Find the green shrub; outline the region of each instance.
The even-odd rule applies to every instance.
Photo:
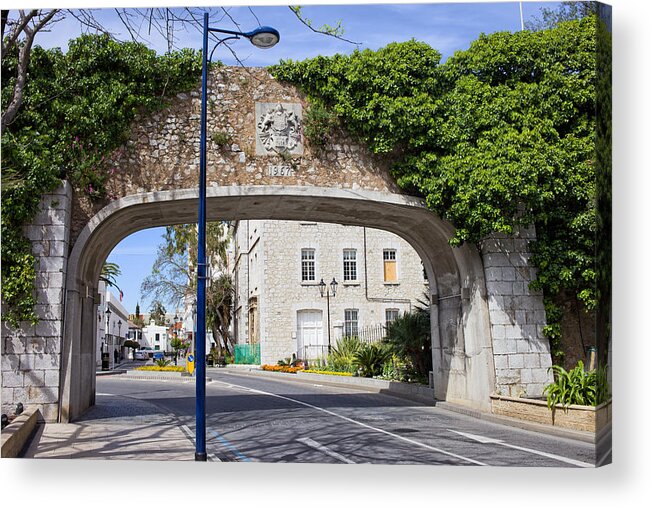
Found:
[[[553,365],[550,369],[554,372],[555,381],[545,387],[543,392],[547,397],[548,408],[553,411],[557,405],[566,406],[572,404],[577,405],[596,406],[606,401],[610,396],[610,391],[607,380],[606,368],[601,368],[586,372],[582,361],[579,361],[574,369],[568,371],[557,365]]]
[[[356,369],[355,362],[354,363],[355,354],[364,346],[357,336],[345,336],[338,340],[336,346],[329,355],[326,368],[327,370],[353,373]]]
[[[360,376],[369,377],[379,376],[382,372],[385,363],[391,356],[391,351],[385,345],[376,343],[370,344],[363,344],[361,348],[354,353],[353,363],[357,368],[357,372]]]
[[[158,359],[155,361],[155,365],[161,368],[163,368],[171,364],[171,361],[164,358],[160,358],[162,359]]]
[[[406,363],[412,366],[417,376],[427,378],[432,365],[430,318],[428,313],[421,311],[412,313],[405,313],[391,322],[387,328],[386,342],[392,352]]]
[[[324,149],[329,142],[335,128],[339,125],[339,121],[337,115],[332,109],[327,107],[319,101],[314,101],[306,112],[304,119],[303,132],[305,136],[317,150]]]

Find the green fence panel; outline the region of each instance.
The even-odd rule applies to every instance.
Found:
[[[234,350],[234,364],[260,364],[260,343],[252,345],[248,344],[243,344],[235,345]]]

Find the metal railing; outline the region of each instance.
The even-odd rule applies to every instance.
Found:
[[[360,328],[358,330],[357,336],[361,342],[368,343],[373,343],[382,341],[386,336],[386,326],[382,324],[378,324],[374,325],[371,325]]]

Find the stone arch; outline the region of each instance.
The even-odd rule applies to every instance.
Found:
[[[435,395],[437,399],[462,400],[467,404],[486,410],[495,384],[490,322],[483,265],[479,251],[470,245],[452,249],[447,242],[453,231],[453,227],[428,210],[418,198],[386,192],[305,186],[211,186],[207,193],[208,220],[261,219],[292,220],[299,219],[376,228],[395,233],[410,243],[420,256],[428,275],[432,305],[432,340]],[[112,202],[92,217],[78,235],[69,257],[66,284],[60,388],[60,422],[71,421],[94,403],[95,383],[94,342],[95,338],[96,286],[102,265],[111,250],[125,237],[139,230],[159,226],[197,222],[198,190],[183,189],[134,194]]]

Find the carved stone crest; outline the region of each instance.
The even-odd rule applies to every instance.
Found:
[[[301,104],[265,103],[256,103],[256,155],[291,154],[299,155],[303,153],[302,130],[301,126],[302,116]]]

